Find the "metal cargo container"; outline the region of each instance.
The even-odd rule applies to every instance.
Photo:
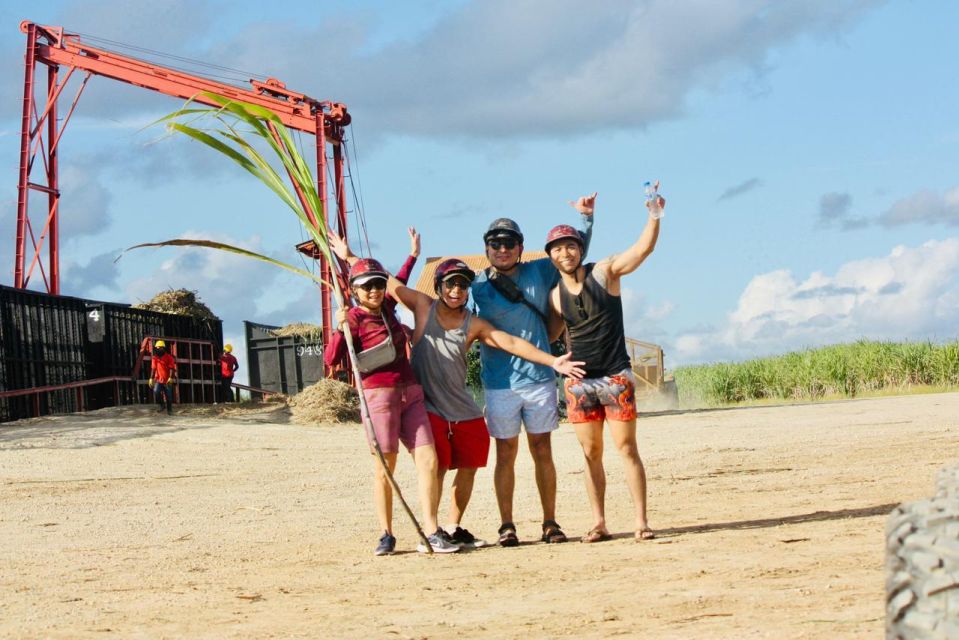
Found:
[[[0,389],[14,390],[73,382],[88,378],[90,373],[85,354],[86,329],[84,319],[84,302],[78,299],[0,286],[0,347],[2,351]],[[76,391],[63,390],[44,394],[39,405],[41,413],[76,411],[78,407]],[[31,415],[32,410],[26,397],[0,398],[0,421]]]
[[[59,385],[112,376],[131,377],[143,339],[149,335],[211,342],[213,348],[190,345],[186,359],[180,400],[188,402],[212,402],[212,385],[215,355],[222,344],[222,322],[132,308],[128,305],[86,300],[0,286],[0,392]],[[34,400],[21,396],[0,399],[0,422],[38,414],[59,413],[151,400],[146,385],[99,384],[82,388],[44,392]]]
[[[95,376],[130,376],[137,361],[142,340],[148,336],[153,336],[211,341],[217,350],[222,344],[222,321],[205,319],[133,308],[128,305],[87,301],[86,320],[88,339],[87,353]],[[102,407],[138,401],[149,401],[148,391],[144,386],[138,389],[136,399],[131,388],[120,387],[120,399],[111,398],[115,390],[104,387],[96,392],[104,396],[96,398]],[[210,361],[210,370],[194,376],[192,369],[201,365],[189,365],[181,373],[182,379],[212,379],[212,364],[216,354],[202,353],[203,358]],[[208,401],[202,393],[196,394],[192,393],[184,397],[182,401]],[[201,354],[191,354],[183,357],[199,358]]]
[[[300,336],[276,336],[271,333],[280,327],[244,321],[250,386],[262,389],[293,395],[324,378],[323,357],[323,345],[318,342],[312,342]]]

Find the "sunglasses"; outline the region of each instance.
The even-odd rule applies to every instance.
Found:
[[[356,286],[366,292],[369,292],[373,290],[384,290],[386,287],[386,281],[381,279],[375,279]]]
[[[501,240],[491,240],[487,242],[487,246],[491,248],[495,251],[497,251],[504,247],[507,250],[513,250],[518,244],[517,240],[513,239],[503,239]]]
[[[585,320],[589,317],[584,307],[583,302],[581,295],[577,295],[574,300],[576,309],[579,315],[581,320]]]
[[[443,282],[444,287],[448,290],[452,290],[457,288],[464,291],[470,289],[470,282],[465,278],[452,278],[452,279],[444,281]]]

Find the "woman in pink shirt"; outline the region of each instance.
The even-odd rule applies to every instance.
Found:
[[[361,373],[361,378],[374,434],[391,472],[395,469],[400,441],[412,454],[417,470],[420,502],[426,531],[434,531],[428,538],[434,552],[449,553],[459,550],[444,530],[438,527],[437,518],[439,487],[437,476],[437,456],[431,427],[425,408],[422,387],[417,383],[408,358],[406,333],[395,314],[396,301],[385,293],[389,275],[378,261],[369,258],[354,261],[350,270],[350,288],[357,305],[346,311],[340,309],[337,313],[337,326],[348,324]],[[378,460],[375,459],[374,500],[378,518],[384,531],[375,550],[375,555],[393,554],[396,542],[392,529],[392,488]],[[341,359],[346,351],[344,334],[339,329],[332,337],[325,354],[325,362],[329,365]],[[418,234],[410,228],[414,251],[398,275],[407,280],[418,251]],[[364,363],[371,360],[380,362],[375,368],[364,370]],[[345,253],[345,242],[331,236],[331,247],[341,243]],[[425,545],[420,544],[416,550],[426,552]]]

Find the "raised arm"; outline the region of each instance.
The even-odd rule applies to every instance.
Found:
[[[407,284],[420,252],[420,235],[412,225],[408,230],[411,246],[409,256],[396,274],[396,278],[403,284]]]
[[[607,270],[611,278],[618,278],[637,269],[648,256],[653,252],[658,239],[660,227],[660,220],[649,213],[646,225],[638,240],[624,252],[615,255],[608,259]],[[660,208],[665,208],[665,199],[660,196],[658,203]],[[650,202],[647,207],[651,206]]]
[[[581,233],[584,247],[583,256],[587,254],[590,245],[594,218],[595,204],[598,192],[594,192],[591,196],[583,196],[575,201],[569,201],[570,206],[579,211],[582,217],[582,229]]]
[[[387,293],[393,297],[414,313],[418,318],[418,313],[421,309],[428,311],[433,302],[433,298],[417,290],[407,286],[396,277],[391,275],[388,280],[387,285]]]
[[[580,361],[575,362],[571,361],[572,354],[568,353],[558,357],[554,356],[539,349],[524,339],[517,337],[495,328],[485,320],[475,317],[471,320],[471,326],[476,332],[476,339],[488,346],[500,349],[534,363],[549,366],[562,375],[581,379],[586,372],[580,367],[585,363]]]

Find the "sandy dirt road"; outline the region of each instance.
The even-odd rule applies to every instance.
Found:
[[[959,393],[816,404],[661,414],[640,419],[640,444],[650,480],[651,521],[660,538],[639,544],[632,540],[630,504],[616,451],[607,450],[609,524],[617,539],[592,546],[576,542],[590,526],[580,450],[568,425],[553,437],[559,478],[559,520],[575,541],[562,545],[533,544],[541,517],[525,445],[519,455],[516,515],[523,545],[515,549],[492,548],[432,558],[416,554],[414,531],[400,512],[396,516],[399,555],[377,559],[370,554],[378,535],[370,501],[371,461],[359,426],[296,426],[277,413],[253,413],[229,418],[191,415],[158,418],[141,408],[117,409],[0,426],[0,638],[444,638],[461,637],[850,638],[881,637],[883,626],[885,516],[896,504],[932,495],[935,470],[959,457]],[[480,471],[466,526],[491,540],[498,525],[490,469]],[[411,460],[402,457],[397,476],[408,498],[415,499]]]

